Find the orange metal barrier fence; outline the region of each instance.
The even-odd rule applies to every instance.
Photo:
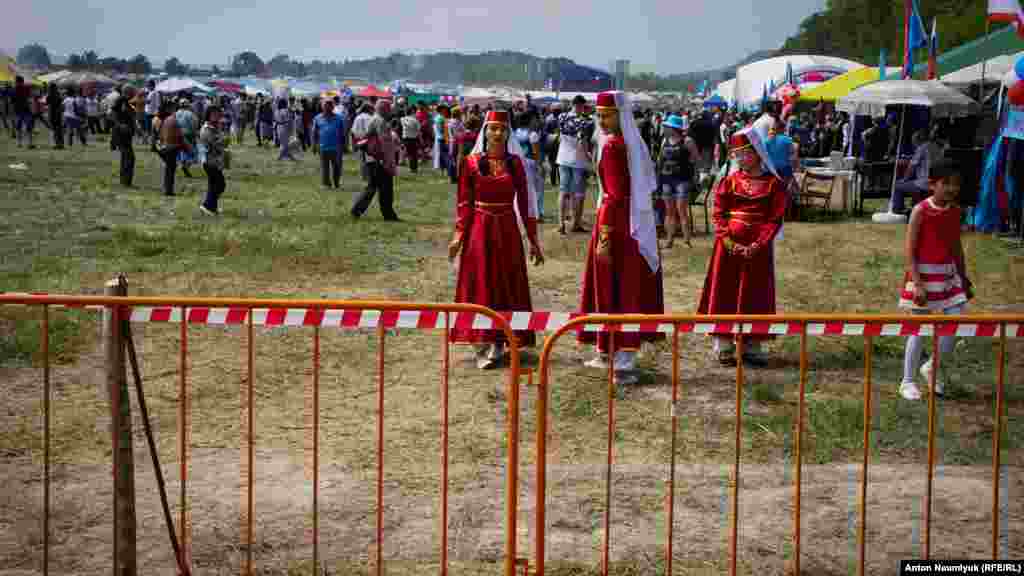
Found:
[[[792,521],[793,573],[800,574],[801,532],[802,443],[805,431],[806,389],[808,373],[807,339],[809,335],[851,335],[864,337],[864,410],[863,455],[859,492],[858,575],[865,575],[868,473],[871,421],[872,359],[872,336],[884,335],[982,336],[999,338],[993,424],[992,535],[992,558],[999,558],[999,491],[1001,434],[1004,424],[1004,387],[1007,337],[1024,336],[1024,315],[948,316],[864,315],[793,315],[768,316],[626,315],[597,315],[574,318],[560,327],[546,341],[540,358],[536,440],[537,452],[534,570],[537,576],[545,575],[547,534],[546,503],[547,484],[548,398],[553,385],[550,375],[552,350],[563,335],[580,331],[621,333],[632,332],[658,332],[671,336],[672,372],[671,451],[666,503],[665,574],[672,574],[675,483],[678,415],[676,408],[681,392],[679,333],[711,333],[800,335],[799,399],[794,451],[795,455],[794,511]],[[734,457],[730,479],[729,574],[737,574],[737,560],[744,384],[743,339],[739,338],[736,345]],[[616,425],[614,362],[610,360],[608,368],[608,401],[603,530],[601,549],[601,570],[607,576],[610,562],[613,451]],[[924,510],[923,553],[927,559],[931,550],[932,488],[935,464],[935,379],[938,372],[938,338],[933,338],[933,357],[935,361],[929,384],[927,460],[927,474]],[[615,337],[610,337],[609,358],[615,357]]]
[[[43,483],[42,574],[49,575],[51,520],[51,398],[49,332],[51,309],[83,307],[106,310],[116,324],[139,319],[140,306],[148,320],[180,323],[178,422],[178,445],[180,472],[179,511],[177,533],[181,557],[177,559],[187,574],[190,563],[189,497],[188,470],[190,446],[188,435],[190,416],[187,326],[210,323],[210,314],[226,311],[220,323],[245,324],[246,387],[243,402],[243,520],[242,533],[244,556],[241,566],[242,575],[253,574],[253,544],[255,503],[254,478],[255,437],[254,432],[254,317],[262,324],[289,326],[313,325],[312,386],[312,551],[315,573],[319,573],[319,429],[320,325],[377,329],[376,519],[375,574],[383,575],[384,510],[383,506],[384,452],[384,389],[386,328],[405,327],[442,330],[442,367],[441,382],[442,412],[440,512],[441,516],[441,574],[448,573],[448,389],[450,366],[449,328],[479,321],[475,318],[488,318],[494,329],[504,333],[509,343],[510,368],[507,372],[507,451],[504,573],[515,574],[518,495],[519,393],[520,353],[507,318],[484,307],[464,304],[441,304],[376,301],[136,297],[0,294],[0,303],[40,307],[43,395]],[[126,412],[128,399],[113,393],[111,415]],[[115,567],[120,534],[115,515],[114,530]],[[117,432],[113,432],[113,451],[117,454]],[[290,321],[289,316],[298,313],[298,321]],[[337,322],[331,324],[327,316],[333,314]],[[402,320],[413,317],[412,325]],[[352,316],[355,323],[344,320]],[[115,479],[118,473],[115,457]]]

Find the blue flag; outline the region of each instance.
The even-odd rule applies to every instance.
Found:
[[[905,0],[905,37],[903,78],[908,78],[912,77],[914,67],[913,60],[913,51],[928,45],[928,36],[924,26],[918,9],[916,0]]]

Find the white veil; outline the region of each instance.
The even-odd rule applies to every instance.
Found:
[[[525,176],[526,165],[525,164],[526,157],[517,139],[512,137],[511,124],[505,124],[507,137],[506,144],[507,153],[519,158],[523,166]],[[531,179],[527,176],[525,179],[527,182],[527,190],[528,218],[532,218],[537,219],[538,213],[537,191]],[[471,153],[483,155],[485,153],[486,135],[486,129],[487,125],[494,122],[484,122],[480,130],[476,141]],[[513,202],[514,208],[522,226],[525,230],[526,220],[519,212],[518,203]]]
[[[630,183],[630,229],[631,237],[638,242],[639,250],[652,272],[656,272],[660,266],[655,219],[652,198],[652,194],[657,188],[657,180],[653,160],[634,120],[631,102],[626,93],[614,90],[613,95],[619,112],[620,128],[627,148]],[[598,175],[602,151],[608,136],[598,129],[594,168]],[[603,202],[604,193],[601,187],[601,198]],[[598,184],[602,187],[599,175]]]

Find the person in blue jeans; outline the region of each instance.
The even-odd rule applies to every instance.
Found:
[[[560,234],[566,235],[566,222],[571,213],[572,231],[583,233],[588,232],[582,225],[582,218],[586,189],[588,172],[592,170],[589,154],[595,127],[593,120],[585,115],[585,100],[580,94],[573,99],[574,110],[561,115],[558,121],[560,140],[557,161],[559,168],[560,193],[559,202]]]
[[[321,182],[326,189],[332,186],[336,189],[340,188],[341,178],[341,171],[346,130],[343,116],[334,113],[335,102],[329,98],[322,101],[322,113],[314,117],[313,128],[314,139],[319,145],[321,165]]]

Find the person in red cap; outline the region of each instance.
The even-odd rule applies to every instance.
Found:
[[[775,277],[773,259],[773,241],[781,226],[786,209],[787,197],[785,184],[771,169],[760,133],[755,129],[748,128],[733,135],[729,142],[730,152],[739,169],[725,178],[716,189],[712,219],[715,225],[715,243],[698,310],[698,314],[775,314]],[[722,366],[736,365],[733,334],[714,334],[714,349]],[[743,341],[748,344],[743,357],[744,363],[762,367],[766,361],[760,345],[763,337],[747,336]]]
[[[598,94],[596,111],[600,130],[594,163],[601,195],[583,277],[580,311],[586,314],[660,314],[664,312],[662,272],[658,250],[652,195],[657,186],[654,164],[635,122],[630,101],[624,92],[615,91]],[[577,339],[584,343],[597,344],[599,354],[586,364],[590,367],[606,369],[614,347],[613,367],[618,383],[629,384],[637,381],[635,357],[643,341],[654,341],[664,336],[656,333],[600,333],[582,332]]]
[[[449,260],[454,261],[459,258],[455,302],[483,305],[500,312],[532,311],[527,271],[526,255],[520,231],[520,221],[529,241],[529,255],[536,265],[542,264],[544,260],[537,232],[537,201],[532,196],[523,161],[523,153],[516,140],[512,139],[508,111],[490,111],[487,116],[472,153],[464,158],[458,172],[457,213],[454,237],[449,246]],[[502,331],[465,328],[454,328],[449,336],[453,342],[483,344],[477,351],[477,366],[482,369],[495,368],[504,360],[506,337]],[[521,346],[534,346],[535,338],[533,331],[516,331],[516,337]]]

